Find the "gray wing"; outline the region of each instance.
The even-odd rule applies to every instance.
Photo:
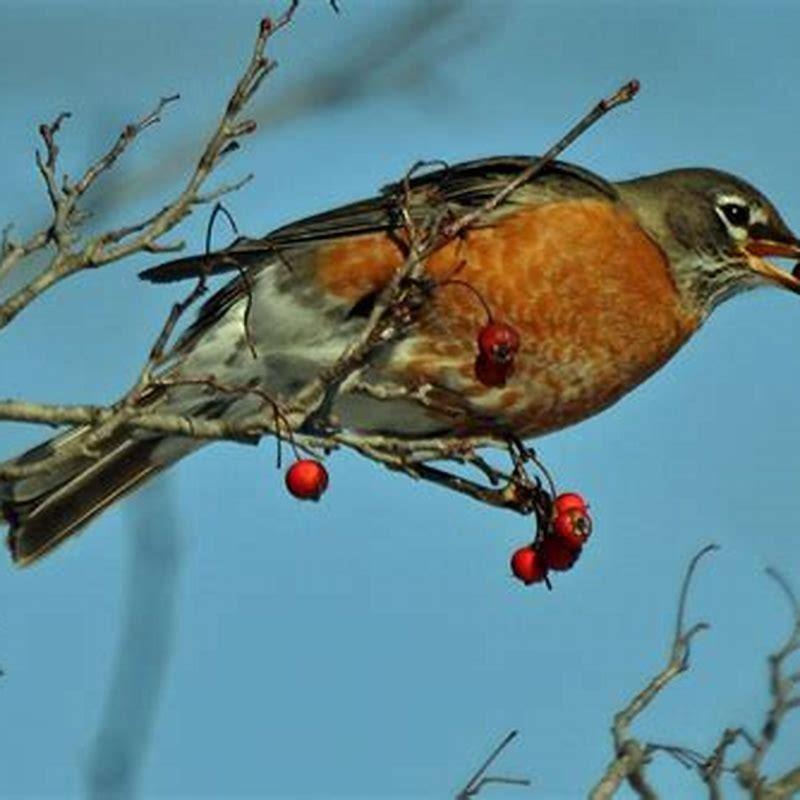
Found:
[[[402,226],[400,207],[403,202],[415,220],[424,220],[431,210],[445,206],[457,215],[478,208],[535,161],[535,157],[518,156],[482,159],[444,167],[384,187],[380,195],[308,217],[279,228],[259,240],[241,236],[225,249],[204,255],[187,257],[145,270],[139,276],[151,282],[164,283],[237,271],[239,275],[210,297],[201,307],[196,318],[176,344],[174,351],[185,350],[248,291],[250,270],[266,263],[282,262],[291,274],[293,257],[318,243],[349,236],[397,230]],[[499,212],[510,211],[519,203],[547,202],[551,197],[601,197],[618,200],[617,190],[610,183],[584,169],[562,162],[553,162],[502,204]]]
[[[140,272],[140,277],[151,282],[162,283],[238,271],[292,249],[324,240],[394,230],[401,228],[400,205],[404,200],[406,188],[410,190],[408,206],[413,217],[421,218],[437,206],[450,207],[457,215],[478,208],[537,159],[530,156],[508,156],[471,161],[439,168],[384,187],[380,195],[308,217],[279,228],[261,238],[240,237],[225,249],[204,255],[188,256]],[[531,195],[584,196],[603,196],[616,201],[618,194],[613,185],[589,171],[567,163],[555,161],[551,163],[518,194],[530,202]],[[513,195],[504,205],[514,206]]]

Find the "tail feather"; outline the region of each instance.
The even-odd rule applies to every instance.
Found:
[[[61,467],[54,474],[44,473],[38,484],[39,494],[33,494],[37,484],[32,477],[0,485],[3,515],[10,527],[7,540],[13,560],[22,567],[30,564],[76,533],[114,502],[199,445],[189,440],[170,439],[176,446],[165,447],[166,439],[161,437],[108,442],[95,458],[84,457]],[[88,431],[72,431],[21,456],[18,463],[34,461],[55,451],[67,435],[71,438]]]
[[[86,469],[97,461],[97,457],[91,457],[77,452],[73,457],[60,463],[58,469],[34,473],[28,477],[17,479],[13,481],[0,482],[0,501],[29,502],[58,488],[74,476],[82,469]],[[56,454],[64,448],[87,434],[90,426],[77,426],[41,443],[18,456],[12,461],[15,466],[32,465]],[[121,430],[114,439],[108,440],[104,446],[104,453],[109,453],[126,440],[129,435]]]

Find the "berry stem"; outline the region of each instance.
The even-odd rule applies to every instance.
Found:
[[[450,278],[439,283],[437,288],[442,288],[451,285],[463,287],[471,292],[478,300],[482,306],[487,318],[487,324],[491,324],[494,320],[489,304],[478,290],[468,282],[460,279]]]

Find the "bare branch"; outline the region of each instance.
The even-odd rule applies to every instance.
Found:
[[[769,657],[770,691],[772,700],[759,736],[753,736],[742,727],[726,729],[709,757],[683,746],[650,743],[644,746],[627,735],[627,727],[633,719],[673,677],[688,667],[689,646],[693,636],[705,626],[701,623],[686,629],[685,622],[686,602],[692,577],[700,559],[716,547],[710,545],[696,555],[689,566],[681,591],[675,634],[669,664],[614,720],[614,736],[617,755],[593,791],[592,798],[610,798],[625,780],[640,797],[656,797],[652,789],[644,781],[644,768],[651,756],[659,751],[668,754],[685,767],[696,771],[707,787],[709,800],[721,800],[723,794],[720,782],[724,774],[732,774],[754,800],[787,800],[800,792],[800,765],[770,781],[762,771],[763,760],[777,737],[785,716],[800,706],[800,695],[796,694],[797,675],[785,672],[786,660],[800,651],[800,602],[786,579],[772,568],[766,572],[776,581],[789,602],[793,617],[792,629],[783,646]],[[726,761],[730,748],[741,740],[750,750],[749,756],[733,766],[727,766]]]
[[[800,766],[770,783],[762,771],[763,761],[777,737],[786,715],[800,706],[800,695],[796,694],[796,676],[784,674],[787,660],[800,651],[800,601],[785,577],[773,568],[767,568],[767,573],[776,583],[786,598],[792,615],[792,627],[784,644],[768,657],[770,695],[772,700],[759,736],[750,740],[751,752],[749,757],[732,767],[742,788],[749,789],[755,798],[789,798],[794,791],[800,790]]]
[[[686,602],[694,573],[700,560],[708,554],[719,549],[717,545],[711,544],[705,547],[694,556],[688,568],[681,587],[676,627],[669,660],[665,668],[615,716],[613,731],[616,744],[619,748],[627,738],[629,728],[637,716],[642,713],[661,691],[676,677],[687,669],[692,639],[699,633],[709,627],[707,623],[699,622],[686,629],[685,624]]]
[[[760,797],[764,800],[789,800],[796,797],[800,792],[800,766],[798,766],[788,772],[779,778],[766,785],[761,791]]]
[[[498,776],[486,776],[486,771],[502,752],[519,733],[513,729],[497,746],[471,777],[460,791],[455,795],[455,800],[466,800],[479,794],[482,788],[488,784],[498,784],[522,786],[531,786],[531,781],[527,779]]]
[[[494,196],[486,201],[481,207],[446,226],[444,233],[448,238],[452,238],[465,229],[473,225],[487,213],[495,208],[512,194],[517,189],[541,171],[593,125],[609,112],[620,105],[631,101],[640,89],[639,81],[634,79],[626,83],[610,96],[602,100],[541,157],[535,161]]]
[[[164,107],[177,97],[162,98],[153,111],[123,129],[110,149],[88,167],[80,179],[72,183],[65,174],[59,187],[57,172],[57,156],[56,134],[65,115],[60,115],[53,124],[41,126],[40,131],[45,143],[45,155],[37,154],[37,164],[45,180],[54,214],[52,224],[21,245],[5,241],[0,259],[0,278],[4,278],[23,257],[52,243],[55,251],[44,270],[0,304],[0,329],[11,322],[23,309],[56,283],[82,269],[107,265],[138,252],[170,252],[184,245],[180,244],[163,245],[159,240],[190,214],[195,206],[206,203],[243,185],[247,178],[205,193],[200,191],[222,157],[234,147],[238,139],[253,132],[256,124],[251,120],[241,120],[240,116],[262,81],[278,64],[264,55],[267,42],[274,34],[290,23],[300,0],[291,0],[285,12],[275,21],[266,18],[261,21],[251,57],[228,100],[224,111],[184,188],[172,202],[144,220],[89,239],[81,246],[76,246],[78,239],[76,229],[82,218],[77,204],[86,192],[113,164],[142,131],[159,121]]]
[[[119,157],[142,131],[161,121],[161,115],[165,107],[179,99],[179,94],[168,96],[160,98],[155,108],[138,120],[126,126],[118,136],[116,141],[110,149],[87,168],[82,177],[75,183],[71,185],[65,180],[65,192],[79,198],[92,186],[102,173],[110,169]]]
[[[656,798],[654,791],[647,783],[644,772],[653,749],[643,745],[630,734],[630,727],[634,721],[669,684],[674,679],[688,668],[691,642],[697,634],[709,626],[705,623],[697,623],[686,629],[685,615],[688,593],[697,565],[704,556],[718,549],[717,545],[712,544],[705,547],[694,556],[686,572],[680,591],[676,626],[669,659],[666,665],[614,718],[612,733],[616,755],[590,794],[591,800],[605,800],[613,796],[623,781],[627,780],[630,786],[641,798]]]

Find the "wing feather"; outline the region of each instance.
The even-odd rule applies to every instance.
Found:
[[[151,282],[163,283],[239,271],[274,257],[282,252],[320,241],[397,229],[401,224],[399,204],[404,196],[405,185],[403,181],[385,185],[380,195],[307,217],[276,229],[262,238],[239,237],[225,249],[209,254],[185,257],[144,270],[139,277]],[[408,181],[411,216],[420,219],[438,204],[451,207],[456,214],[477,208],[498,192],[509,180],[536,161],[532,156],[510,156],[476,160],[439,168],[414,177]],[[618,195],[613,185],[593,173],[571,164],[556,161],[550,164],[514,197],[509,198],[504,206],[510,210],[518,202],[534,202],[538,196],[543,202],[553,196],[603,196],[616,201]]]
[[[201,307],[196,318],[176,343],[173,353],[185,350],[248,291],[249,269],[282,260],[291,273],[293,256],[301,256],[317,243],[344,237],[395,230],[401,226],[400,204],[409,189],[407,206],[413,218],[422,221],[434,208],[449,207],[456,215],[478,208],[536,160],[530,156],[511,156],[476,160],[439,168],[384,187],[380,195],[308,217],[279,228],[260,239],[240,237],[223,250],[208,254],[181,258],[146,270],[139,275],[150,282],[163,283],[236,271],[238,275],[209,298]],[[553,162],[505,201],[497,213],[509,213],[520,204],[543,203],[555,198],[574,197],[605,197],[615,202],[619,196],[613,185],[585,169],[563,162]],[[493,224],[491,217],[481,224]]]

